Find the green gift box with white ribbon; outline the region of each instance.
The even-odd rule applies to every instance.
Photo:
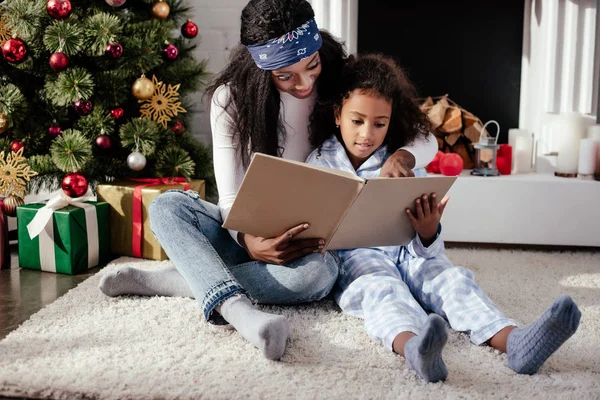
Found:
[[[71,275],[83,272],[90,268],[107,263],[110,259],[109,214],[109,205],[105,202],[72,202],[70,199],[61,203],[60,198],[58,203],[51,200],[46,204],[27,204],[17,208],[19,267]]]

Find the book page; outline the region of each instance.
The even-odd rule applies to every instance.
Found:
[[[328,241],[332,236],[348,209],[352,204],[364,184],[362,179],[354,175],[333,173],[342,171],[314,166],[257,153],[253,158],[233,205],[223,227],[258,236],[268,238],[279,236],[287,230],[302,223],[310,223],[310,228],[295,238],[314,238],[321,237]]]
[[[360,194],[349,210],[326,249],[337,249],[399,245],[406,245],[413,239],[415,232],[409,219],[405,212],[406,207],[415,212],[414,200],[425,193],[429,194],[435,192],[440,201],[455,181],[457,177],[416,177],[412,178],[380,178],[368,179]]]

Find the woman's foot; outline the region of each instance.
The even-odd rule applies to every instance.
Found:
[[[174,267],[155,270],[143,270],[131,267],[123,267],[116,270],[108,272],[102,277],[99,283],[99,289],[106,295],[112,297],[124,295],[160,296],[181,297],[194,297],[186,281]]]
[[[266,313],[256,309],[247,297],[237,295],[227,299],[218,306],[217,310],[223,317],[228,322],[247,340],[256,347],[260,349],[265,358],[272,360],[279,360],[283,355],[289,333],[289,328],[287,320],[284,316]]]
[[[534,374],[551,355],[568,339],[576,332],[582,314],[570,296],[561,296],[533,324],[526,328],[518,328],[513,330],[508,337],[507,344],[508,364],[511,369],[520,374]]]

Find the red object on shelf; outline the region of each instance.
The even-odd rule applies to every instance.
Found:
[[[501,175],[507,175],[511,174],[512,162],[512,147],[508,144],[501,144],[497,152],[497,168]]]
[[[428,173],[440,174],[441,173],[440,168],[440,159],[446,154],[443,152],[438,150],[432,161],[428,164],[425,168]]]
[[[446,153],[440,158],[439,165],[440,170],[443,175],[448,176],[458,176],[462,171],[464,167],[464,162],[461,157],[461,156],[455,153]]]

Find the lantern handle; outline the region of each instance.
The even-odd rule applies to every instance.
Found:
[[[497,144],[498,139],[500,131],[500,128],[498,123],[494,120],[490,120],[484,124],[480,132],[480,137],[479,141],[481,142],[483,137],[483,133],[486,132],[486,126],[492,123],[496,125],[497,129],[497,132],[494,138],[495,138],[494,144]]]

